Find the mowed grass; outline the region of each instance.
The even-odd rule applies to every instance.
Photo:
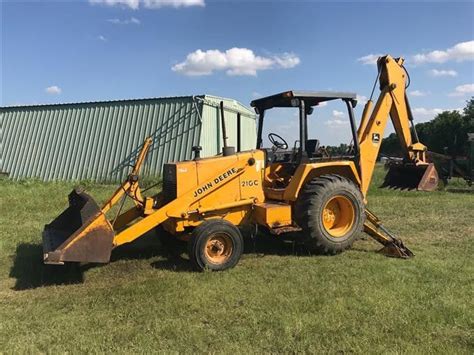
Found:
[[[271,352],[442,353],[474,353],[474,347],[474,261],[474,193],[457,182],[461,192],[439,191],[432,193],[394,191],[378,189],[384,171],[379,168],[369,196],[369,207],[382,218],[386,226],[398,234],[417,256],[410,260],[392,259],[376,253],[379,245],[362,235],[352,250],[333,257],[309,256],[303,249],[275,241],[263,241],[247,247],[248,251],[235,269],[219,273],[197,273],[190,271],[186,260],[167,257],[152,237],[147,247],[137,246],[115,253],[113,262],[104,266],[73,269],[42,266],[41,229],[66,207],[68,194],[74,183],[13,182],[0,180],[0,352],[149,352],[156,351],[240,353]],[[87,189],[99,201],[104,201],[117,186],[88,184]]]

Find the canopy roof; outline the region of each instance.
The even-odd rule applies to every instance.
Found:
[[[260,111],[266,110],[275,107],[294,107],[292,100],[296,98],[304,100],[306,106],[315,106],[322,102],[338,99],[356,101],[356,94],[348,92],[320,91],[302,91],[292,90],[269,96],[252,101],[250,105]]]

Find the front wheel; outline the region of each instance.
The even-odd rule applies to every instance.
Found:
[[[188,243],[188,253],[194,268],[199,271],[207,269],[215,271],[222,271],[234,267],[238,262],[243,252],[243,238],[238,228],[226,220],[216,219],[205,221],[195,228]]]
[[[302,188],[295,206],[295,218],[298,225],[302,228],[307,246],[313,251],[325,254],[335,254],[351,247],[362,229],[365,217],[363,198],[359,188],[351,181],[339,175],[332,174],[320,176],[311,180]]]

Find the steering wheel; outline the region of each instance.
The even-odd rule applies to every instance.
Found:
[[[272,133],[268,134],[268,136],[269,141],[278,149],[282,149],[284,150],[288,149],[288,145],[287,143],[282,137],[275,133]]]

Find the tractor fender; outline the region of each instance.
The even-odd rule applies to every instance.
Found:
[[[302,164],[298,167],[283,196],[284,200],[289,201],[296,201],[301,189],[307,182],[316,177],[327,174],[336,174],[344,177],[352,181],[359,187],[361,186],[361,182],[360,177],[354,162],[350,161],[329,161],[331,162],[326,162]]]

